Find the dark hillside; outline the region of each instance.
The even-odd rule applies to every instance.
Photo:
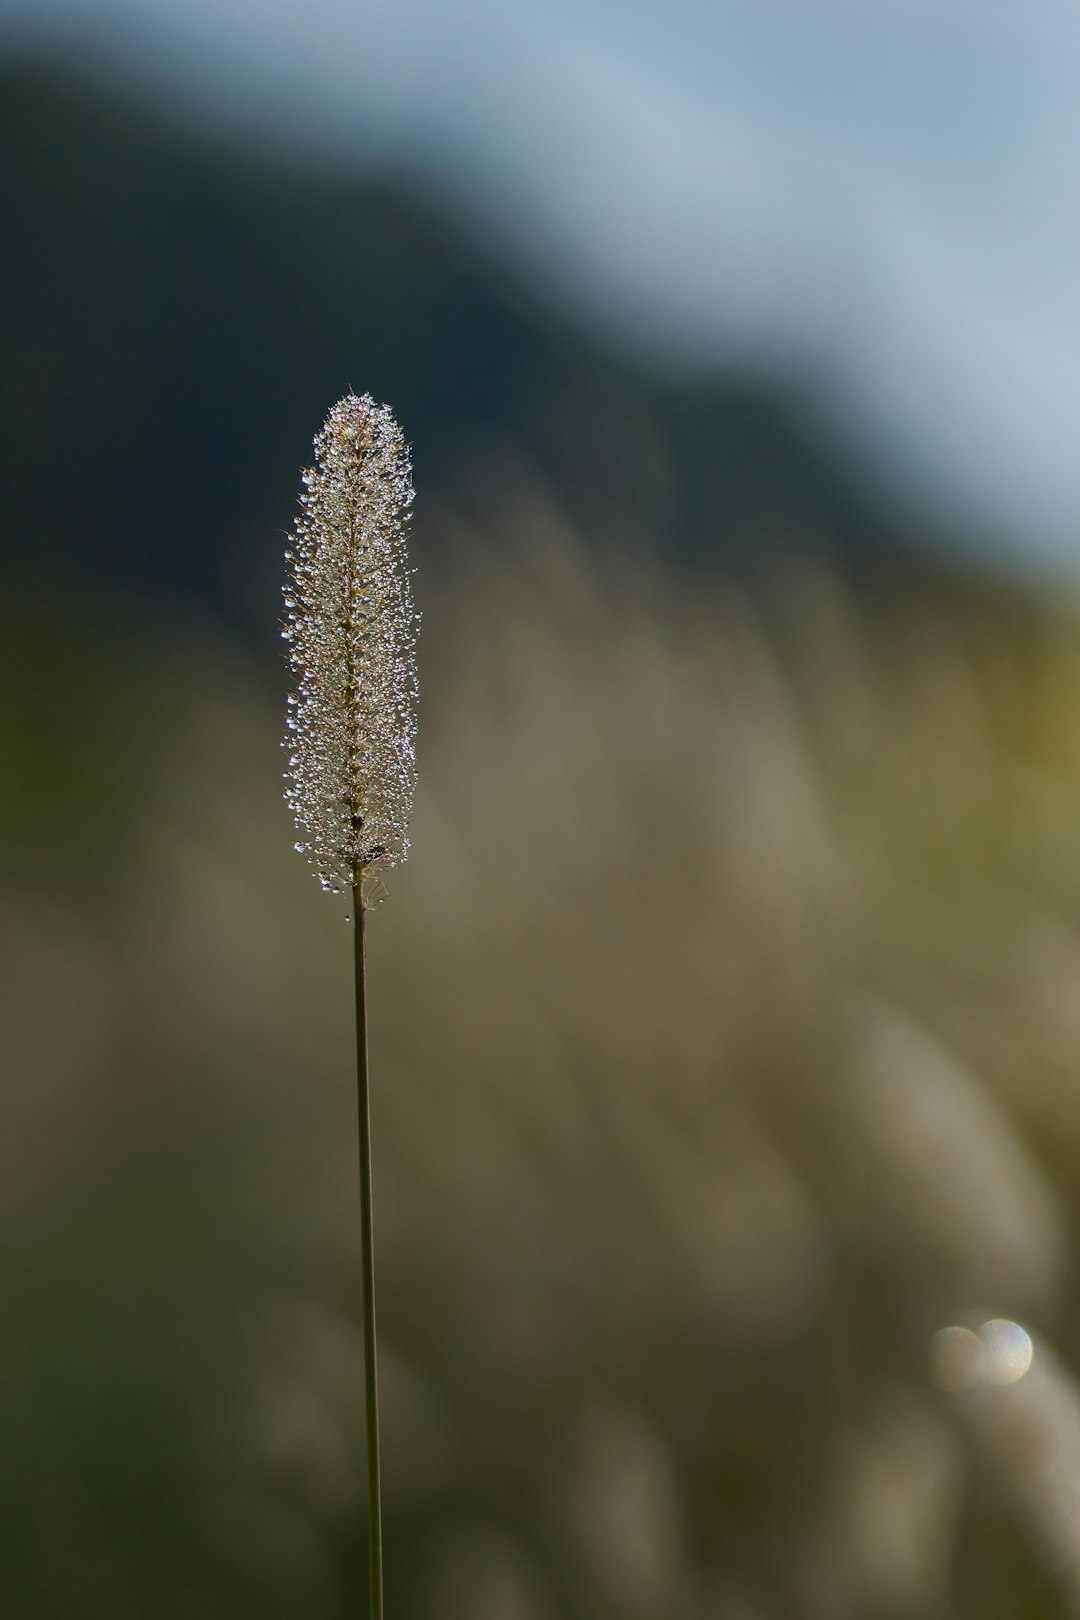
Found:
[[[645,523],[675,548],[756,574],[768,569],[770,546],[811,538],[879,570],[888,551],[882,515],[868,510],[846,468],[813,436],[811,408],[781,387],[740,376],[675,393],[540,315],[415,206],[372,186],[259,170],[71,84],[25,73],[8,75],[0,99],[0,192],[7,244],[0,265],[3,368],[0,377],[0,517],[5,547],[37,568],[59,566],[107,586],[114,578],[179,588],[207,607],[241,620],[268,541],[289,522],[298,462],[328,404],[350,386],[392,401],[414,442],[424,496],[455,487],[479,449],[509,446],[545,472],[575,514]]]

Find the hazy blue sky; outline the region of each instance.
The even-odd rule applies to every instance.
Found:
[[[50,46],[166,90],[187,115],[316,159],[403,170],[441,188],[492,252],[507,253],[544,293],[676,366],[703,366],[733,352],[791,361],[829,379],[871,462],[1010,543],[1014,554],[1080,566],[1080,12],[1065,0],[1027,0],[1025,6],[956,0],[611,0],[0,0],[0,41],[8,51]]]

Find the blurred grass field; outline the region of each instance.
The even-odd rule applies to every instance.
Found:
[[[389,1609],[400,1620],[982,1620],[1080,1614],[1079,1310],[1074,1271],[1080,1124],[1080,641],[1071,609],[911,592],[871,603],[811,556],[793,556],[766,600],[577,533],[542,481],[518,467],[470,507],[426,515],[453,577],[422,579],[420,774],[412,856],[370,924],[371,998]],[[280,681],[214,628],[154,604],[118,601],[66,626],[31,608],[3,646],[9,734],[3,786],[6,1081],[0,1101],[4,1253],[2,1611],[7,1620],[331,1620],[364,1612],[364,1507],[349,929],[296,856],[280,790]],[[931,1379],[932,1335],[994,1316],[1021,1322],[1036,1347],[1025,1379],[952,1393]]]

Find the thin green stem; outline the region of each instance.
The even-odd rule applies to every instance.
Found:
[[[372,1170],[366,1003],[365,913],[360,880],[353,887],[357,1076],[363,1299],[363,1317],[369,1525],[370,1620],[383,1620],[383,1571],[381,1489],[378,1424]]]

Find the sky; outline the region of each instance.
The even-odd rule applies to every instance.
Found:
[[[824,384],[840,429],[873,471],[946,520],[976,529],[1010,561],[1080,577],[1080,12],[1061,0],[745,0],[447,0],[0,0],[0,53],[53,52],[165,97],[180,116],[296,161],[390,173],[433,192],[475,238],[551,302],[671,371],[700,371],[737,359],[790,370]]]

